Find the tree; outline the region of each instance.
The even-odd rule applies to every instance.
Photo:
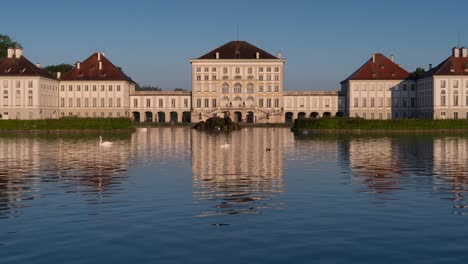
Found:
[[[60,64],[56,65],[51,65],[44,67],[44,69],[53,75],[56,75],[57,72],[59,72],[63,73],[68,71],[72,69],[73,67],[73,65],[67,64]]]
[[[426,73],[425,69],[420,67],[418,67],[415,71],[411,73],[412,77],[416,79],[420,77]]]
[[[188,91],[182,88],[175,88],[174,91]]]
[[[156,86],[151,86],[149,85],[145,86],[141,86],[138,84],[136,84],[135,90],[138,91],[161,91],[162,89],[160,87]]]
[[[17,42],[12,40],[9,36],[0,34],[0,58],[6,57],[7,55],[7,49],[10,48],[22,48],[21,44]]]

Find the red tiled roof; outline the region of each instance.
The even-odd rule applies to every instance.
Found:
[[[350,80],[402,80],[411,78],[411,74],[388,58],[382,54],[378,53],[373,55],[375,57],[375,61],[371,58],[362,66],[345,80],[343,82]]]
[[[278,59],[278,58],[263,50],[245,41],[231,41],[218,48],[217,48],[202,56],[197,59],[216,59],[216,53],[219,53],[219,59],[256,59],[256,54],[258,51],[260,59]]]
[[[50,73],[43,69],[37,67],[27,59],[23,55],[19,58],[14,58],[16,57],[10,58],[6,57],[0,60],[0,76],[38,76],[50,79],[56,79]]]
[[[460,54],[460,57],[456,57],[452,55],[437,66],[433,68],[420,77],[420,78],[424,78],[436,75],[468,75],[468,57],[462,57]]]
[[[76,64],[71,70],[61,75],[61,80],[72,81],[90,80],[99,81],[127,81],[131,83],[136,83],[129,77],[123,73],[123,71],[114,65],[102,54],[94,53],[80,64],[79,70]],[[102,65],[101,71],[99,68],[99,61]],[[100,60],[97,59],[100,57]]]

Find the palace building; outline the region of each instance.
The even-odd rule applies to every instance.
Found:
[[[287,91],[284,86],[284,65],[286,61],[279,52],[275,56],[245,41],[231,41],[197,58],[189,60],[192,67],[192,91],[135,91],[136,83],[106,57],[104,53],[96,52],[82,62],[77,62],[70,71],[52,76],[38,65],[32,63],[24,57],[22,49],[8,49],[8,56],[0,60],[0,119],[41,119],[71,116],[84,117],[127,117],[139,122],[199,122],[215,116],[230,116],[234,121],[242,123],[278,123],[291,122],[297,118],[311,117],[316,118],[342,116],[375,119],[422,118],[427,119],[468,118],[468,56],[466,48],[453,48],[451,56],[421,76],[417,78],[396,63],[393,56],[388,57],[378,53],[374,54],[360,67],[341,83],[341,91]]]
[[[7,57],[0,59],[0,92],[1,96],[0,107],[0,119],[35,119],[58,118],[58,89],[59,81],[46,71],[40,68],[39,64],[34,64],[24,57],[21,49],[8,48],[7,53]]]

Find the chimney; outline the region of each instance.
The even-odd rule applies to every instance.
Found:
[[[101,59],[101,53],[98,52],[97,54],[98,56],[98,61],[102,60]]]
[[[216,59],[219,59],[219,52],[216,52]]]
[[[61,72],[57,72],[56,75],[57,73],[57,79],[60,79],[61,77]]]
[[[465,47],[463,47],[459,50],[461,50],[461,55],[464,59],[465,58],[468,56],[467,52],[467,48]]]
[[[8,48],[7,51],[7,57],[9,58],[13,58],[15,51],[13,48]]]
[[[37,68],[41,68],[41,64],[40,63],[36,63],[35,65]]]
[[[15,57],[17,58],[21,58],[23,50],[20,48],[15,48]]]
[[[458,47],[454,47],[452,50],[453,52],[453,56],[456,58],[458,58],[460,54],[460,49]]]
[[[429,70],[431,70],[433,65],[431,64],[429,64]]]
[[[80,62],[77,62],[76,66],[78,70],[79,68],[80,70]]]
[[[102,70],[102,61],[99,61],[99,70]]]
[[[279,51],[277,54],[277,58],[280,59],[282,58],[282,55]]]
[[[372,56],[372,62],[375,63],[376,61],[376,56],[374,53]]]
[[[394,62],[394,56],[393,53],[390,57],[391,61]]]
[[[260,56],[259,52],[256,52],[256,59],[259,59],[260,57]]]

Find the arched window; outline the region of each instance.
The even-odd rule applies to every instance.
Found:
[[[455,90],[454,93],[453,100],[453,104],[454,106],[458,106],[458,100],[459,102],[458,98],[459,100],[458,90]]]
[[[240,83],[236,83],[234,86],[234,93],[238,94],[242,93],[242,85]]]
[[[441,92],[441,96],[440,98],[441,102],[441,106],[445,106],[446,104],[446,94],[444,90],[442,91]]]
[[[249,94],[253,94],[254,92],[254,85],[252,83],[248,83],[250,84],[247,84],[247,93]]]
[[[229,94],[229,85],[227,83],[223,83],[222,88],[222,93],[225,94]]]

